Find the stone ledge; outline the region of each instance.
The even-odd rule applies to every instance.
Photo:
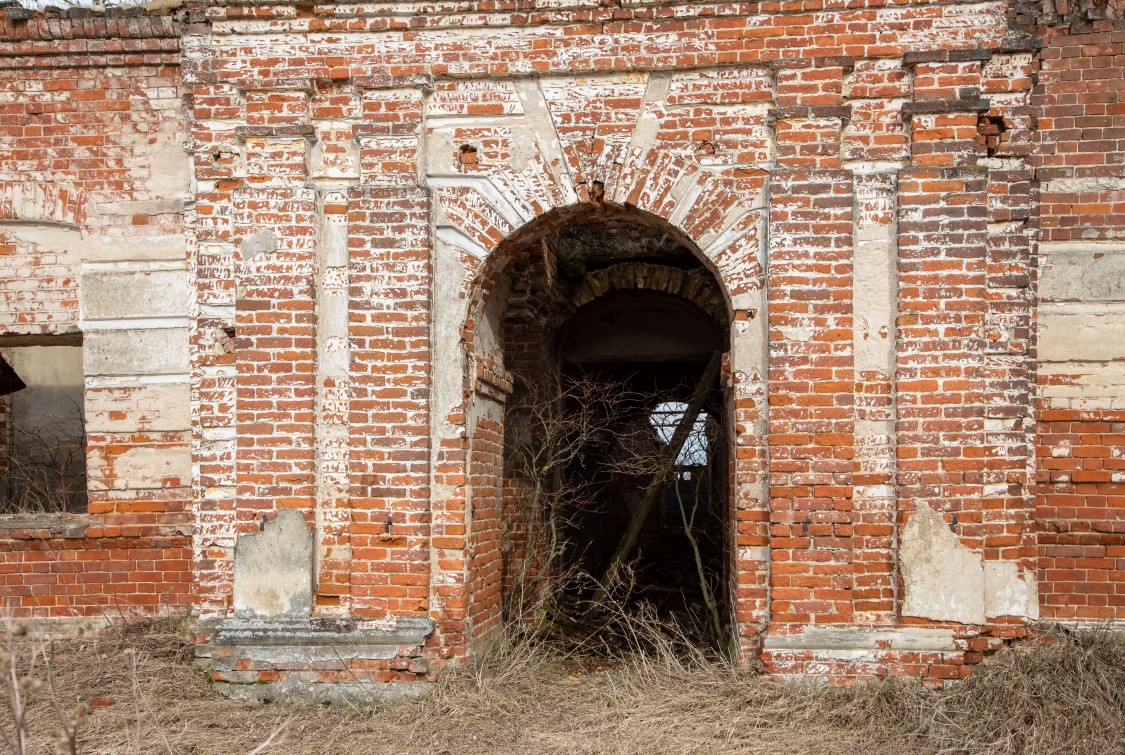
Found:
[[[845,122],[850,121],[852,114],[852,105],[793,105],[769,108],[769,120],[776,121],[826,119],[838,119]]]
[[[199,665],[209,668],[216,691],[230,698],[253,702],[310,702],[336,704],[372,704],[390,701],[419,699],[430,693],[433,684],[425,678],[430,667],[422,655],[424,642],[433,633],[433,622],[423,617],[404,617],[382,621],[322,617],[285,619],[230,618],[215,622],[210,649],[196,648]]]
[[[212,670],[219,671],[231,670],[239,659],[265,664],[296,664],[354,660],[389,660],[399,656],[402,647],[421,647],[433,631],[433,623],[427,618],[404,617],[396,619],[391,627],[378,621],[337,618],[315,618],[290,620],[237,618],[224,620],[215,627],[211,650]]]
[[[418,681],[406,683],[318,683],[306,681],[295,675],[290,675],[277,682],[246,684],[223,682],[214,683],[215,690],[224,696],[237,700],[256,703],[317,703],[333,705],[370,705],[380,703],[421,700],[433,691],[433,682]]]
[[[941,50],[908,52],[903,55],[903,66],[913,66],[921,64],[987,61],[991,59],[996,51],[989,49],[958,49],[954,50]]]
[[[315,126],[310,123],[294,123],[292,124],[269,125],[237,126],[235,130],[236,138],[245,140],[251,138],[281,138],[285,137],[298,138],[306,138],[315,136],[316,132]]]
[[[80,539],[85,537],[87,528],[99,524],[97,520],[81,515],[46,513],[30,513],[26,514],[10,514],[0,515],[0,538],[17,539],[50,539],[55,538]]]
[[[904,117],[916,115],[941,114],[968,112],[987,112],[991,107],[989,99],[977,97],[958,98],[927,100],[907,102],[902,105],[902,113]]]
[[[784,635],[772,634],[766,636],[762,645],[764,651],[807,651],[828,654],[844,654],[877,650],[928,652],[958,652],[953,631],[946,629],[896,628],[851,628],[810,628],[800,633]]]

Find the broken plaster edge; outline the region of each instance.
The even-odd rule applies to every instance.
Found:
[[[1038,616],[1038,595],[1033,572],[1022,574],[1018,564],[1011,561],[985,561],[982,554],[964,545],[940,512],[922,500],[917,506],[901,533],[900,560],[903,588],[902,615],[939,621],[951,621],[967,625],[983,625],[990,617],[1013,616],[1034,619]]]

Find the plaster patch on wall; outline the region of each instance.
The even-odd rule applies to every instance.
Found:
[[[1012,562],[1000,561],[989,561],[984,564],[984,594],[985,612],[988,617],[1007,616],[1026,616],[1033,619],[1038,618],[1038,596],[1033,578],[1029,574],[1026,580],[1020,578],[1018,565]]]
[[[534,131],[529,127],[523,126],[512,128],[512,145],[509,165],[515,172],[521,172],[525,170],[528,164],[537,154],[537,148]]]
[[[272,231],[264,230],[256,233],[243,240],[239,247],[239,254],[243,260],[249,260],[262,253],[272,253],[277,251],[278,247],[278,241],[276,236]]]
[[[1125,359],[1125,339],[1120,338],[1120,333],[1125,332],[1125,313],[1107,309],[1100,312],[1086,312],[1067,309],[1061,312],[1040,310],[1038,321],[1038,358],[1044,362],[1090,361],[1109,361]]]
[[[811,324],[806,326],[781,326],[774,328],[787,340],[799,342],[809,342],[814,338],[817,332],[816,327]]]
[[[161,488],[189,485],[191,478],[191,454],[190,449],[186,444],[182,447],[155,448],[139,447],[129,450],[114,459],[104,459],[112,464],[112,481],[119,483],[125,480],[131,489]],[[91,457],[91,467],[97,468],[104,456],[96,451]],[[91,489],[102,489],[104,483],[92,479],[90,483]]]
[[[983,557],[967,548],[949,528],[943,516],[921,501],[916,510],[902,531],[900,549],[900,558],[904,586],[903,615],[971,624],[983,624],[985,617]]]
[[[183,134],[163,132],[147,138],[151,139],[147,158],[151,166],[148,186],[152,196],[164,198],[183,196],[190,196],[193,165],[191,156],[185,148],[185,138]]]
[[[9,239],[18,242],[33,244],[52,250],[68,250],[73,248],[81,242],[81,230],[76,227],[65,225],[41,222],[3,221],[0,225],[0,234]]]
[[[271,520],[264,523],[262,532],[239,535],[235,548],[233,597],[236,616],[243,617],[292,617],[309,616],[312,605],[313,554],[313,538],[302,515],[294,509],[283,509]]]

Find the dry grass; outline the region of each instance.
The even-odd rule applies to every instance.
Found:
[[[250,706],[218,697],[190,661],[190,649],[173,621],[124,626],[89,638],[57,643],[50,651],[56,700],[63,710],[96,697],[114,701],[107,707],[97,707],[78,737],[81,753],[450,753],[865,753],[1117,753],[1125,750],[1125,641],[1105,632],[1054,632],[1048,642],[1005,651],[966,683],[943,691],[890,682],[844,689],[780,683],[731,670],[683,648],[675,637],[643,630],[636,638],[647,650],[589,670],[570,651],[534,638],[498,645],[474,664],[447,674],[430,700],[376,710],[289,706]],[[51,752],[56,719],[42,693],[30,705],[31,752]]]

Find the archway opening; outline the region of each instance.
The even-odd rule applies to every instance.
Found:
[[[723,386],[723,356],[729,349],[728,309],[719,285],[690,242],[665,223],[630,209],[602,205],[573,215],[536,221],[546,226],[509,240],[480,307],[473,342],[476,371],[492,368],[511,395],[477,398],[493,405],[489,430],[502,437],[495,507],[480,500],[473,510],[497,517],[489,522],[474,514],[475,532],[496,531],[499,548],[499,603],[508,620],[532,616],[579,624],[610,602],[617,610],[640,604],[698,630],[701,636],[723,646],[728,610],[731,439],[729,397]],[[474,592],[492,591],[487,579],[477,579]]]

